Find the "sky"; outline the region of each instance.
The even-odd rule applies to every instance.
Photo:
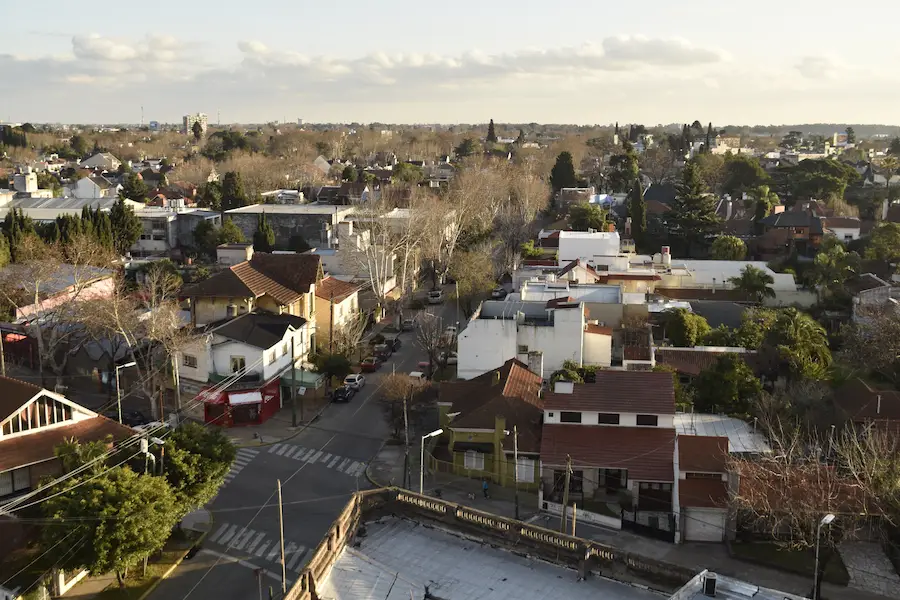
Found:
[[[719,0],[632,0],[626,3],[603,0],[455,0],[451,2],[403,2],[280,0],[232,2],[158,0],[153,3],[119,3],[100,9],[67,0],[45,0],[38,6],[28,2],[3,2],[4,34],[0,39],[0,120],[13,122],[134,123],[144,120],[177,123],[185,113],[205,112],[213,123],[288,121],[325,122],[445,123],[522,122],[596,124],[710,122],[718,125],[834,122],[900,124],[896,99],[900,90],[900,46],[893,31],[900,15],[898,0],[869,0],[864,7],[840,0],[758,0],[742,3]]]

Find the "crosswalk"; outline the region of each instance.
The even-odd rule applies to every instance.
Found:
[[[279,443],[270,446],[269,453],[312,464],[316,463],[350,476],[357,477],[363,474],[366,468],[366,463],[347,458],[318,449],[283,443]]]
[[[229,550],[234,550],[247,556],[281,565],[281,548],[278,536],[271,534],[228,523],[222,523],[207,540],[220,545]],[[306,547],[289,541],[285,546],[284,552],[286,569],[295,572],[299,573],[303,565],[303,559],[309,551]]]
[[[229,471],[224,478],[226,483],[230,482],[242,470],[247,466],[259,452],[259,450],[250,448],[244,448],[237,450],[236,457]]]

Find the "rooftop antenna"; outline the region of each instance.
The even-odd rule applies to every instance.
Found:
[[[141,115],[140,126],[143,127],[144,123],[144,108],[145,107],[141,106]]]
[[[220,111],[221,110],[217,108],[217,127],[221,125]]]

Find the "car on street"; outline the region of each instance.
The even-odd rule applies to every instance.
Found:
[[[384,343],[390,348],[392,353],[397,352],[401,348],[402,344],[401,340],[397,337],[386,337]]]
[[[391,346],[384,343],[378,344],[373,347],[373,352],[376,358],[377,358],[383,362],[389,359],[392,354]]]
[[[505,298],[508,293],[506,289],[502,287],[497,287],[492,290],[491,295],[491,299],[500,299]]]
[[[438,304],[442,303],[444,299],[443,294],[443,290],[438,289],[428,292],[427,300],[429,304]]]
[[[360,362],[360,368],[362,372],[374,372],[380,369],[382,362],[379,358],[374,356],[371,356],[366,358]]]
[[[427,379],[424,373],[419,371],[413,371],[409,373],[410,377],[418,382],[425,382]]]
[[[341,403],[348,402],[352,399],[356,392],[356,390],[348,385],[343,385],[334,390],[332,397],[332,402]]]
[[[411,331],[415,329],[415,325],[416,323],[414,319],[404,319],[402,323],[402,331]]]
[[[438,358],[438,362],[444,363],[448,365],[456,365],[458,362],[458,356],[457,352],[451,352],[447,353],[441,353]]]
[[[350,387],[357,391],[364,387],[365,383],[365,377],[360,374],[350,374],[345,377],[343,382],[344,386]]]
[[[136,410],[122,410],[122,423],[130,427],[134,427],[147,424],[149,421],[144,414]],[[103,416],[112,420],[117,421],[119,420],[118,411],[115,409],[104,411]]]

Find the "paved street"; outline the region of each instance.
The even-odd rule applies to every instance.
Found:
[[[333,404],[326,408],[321,417],[291,438],[264,446],[240,449],[236,460],[218,496],[210,505],[214,522],[201,552],[181,565],[150,597],[155,600],[187,598],[255,598],[260,590],[255,569],[259,569],[264,596],[269,585],[279,589],[281,575],[276,481],[281,479],[284,508],[285,563],[288,586],[294,581],[327,530],[353,492],[370,486],[365,474],[366,465],[378,452],[389,433],[379,401],[379,389],[384,376],[395,370],[399,373],[412,371],[424,355],[411,331],[400,335],[404,346],[376,373],[367,375],[366,386],[347,404]],[[455,303],[449,302],[432,310],[449,324],[457,320]],[[290,409],[272,417],[290,423]]]

